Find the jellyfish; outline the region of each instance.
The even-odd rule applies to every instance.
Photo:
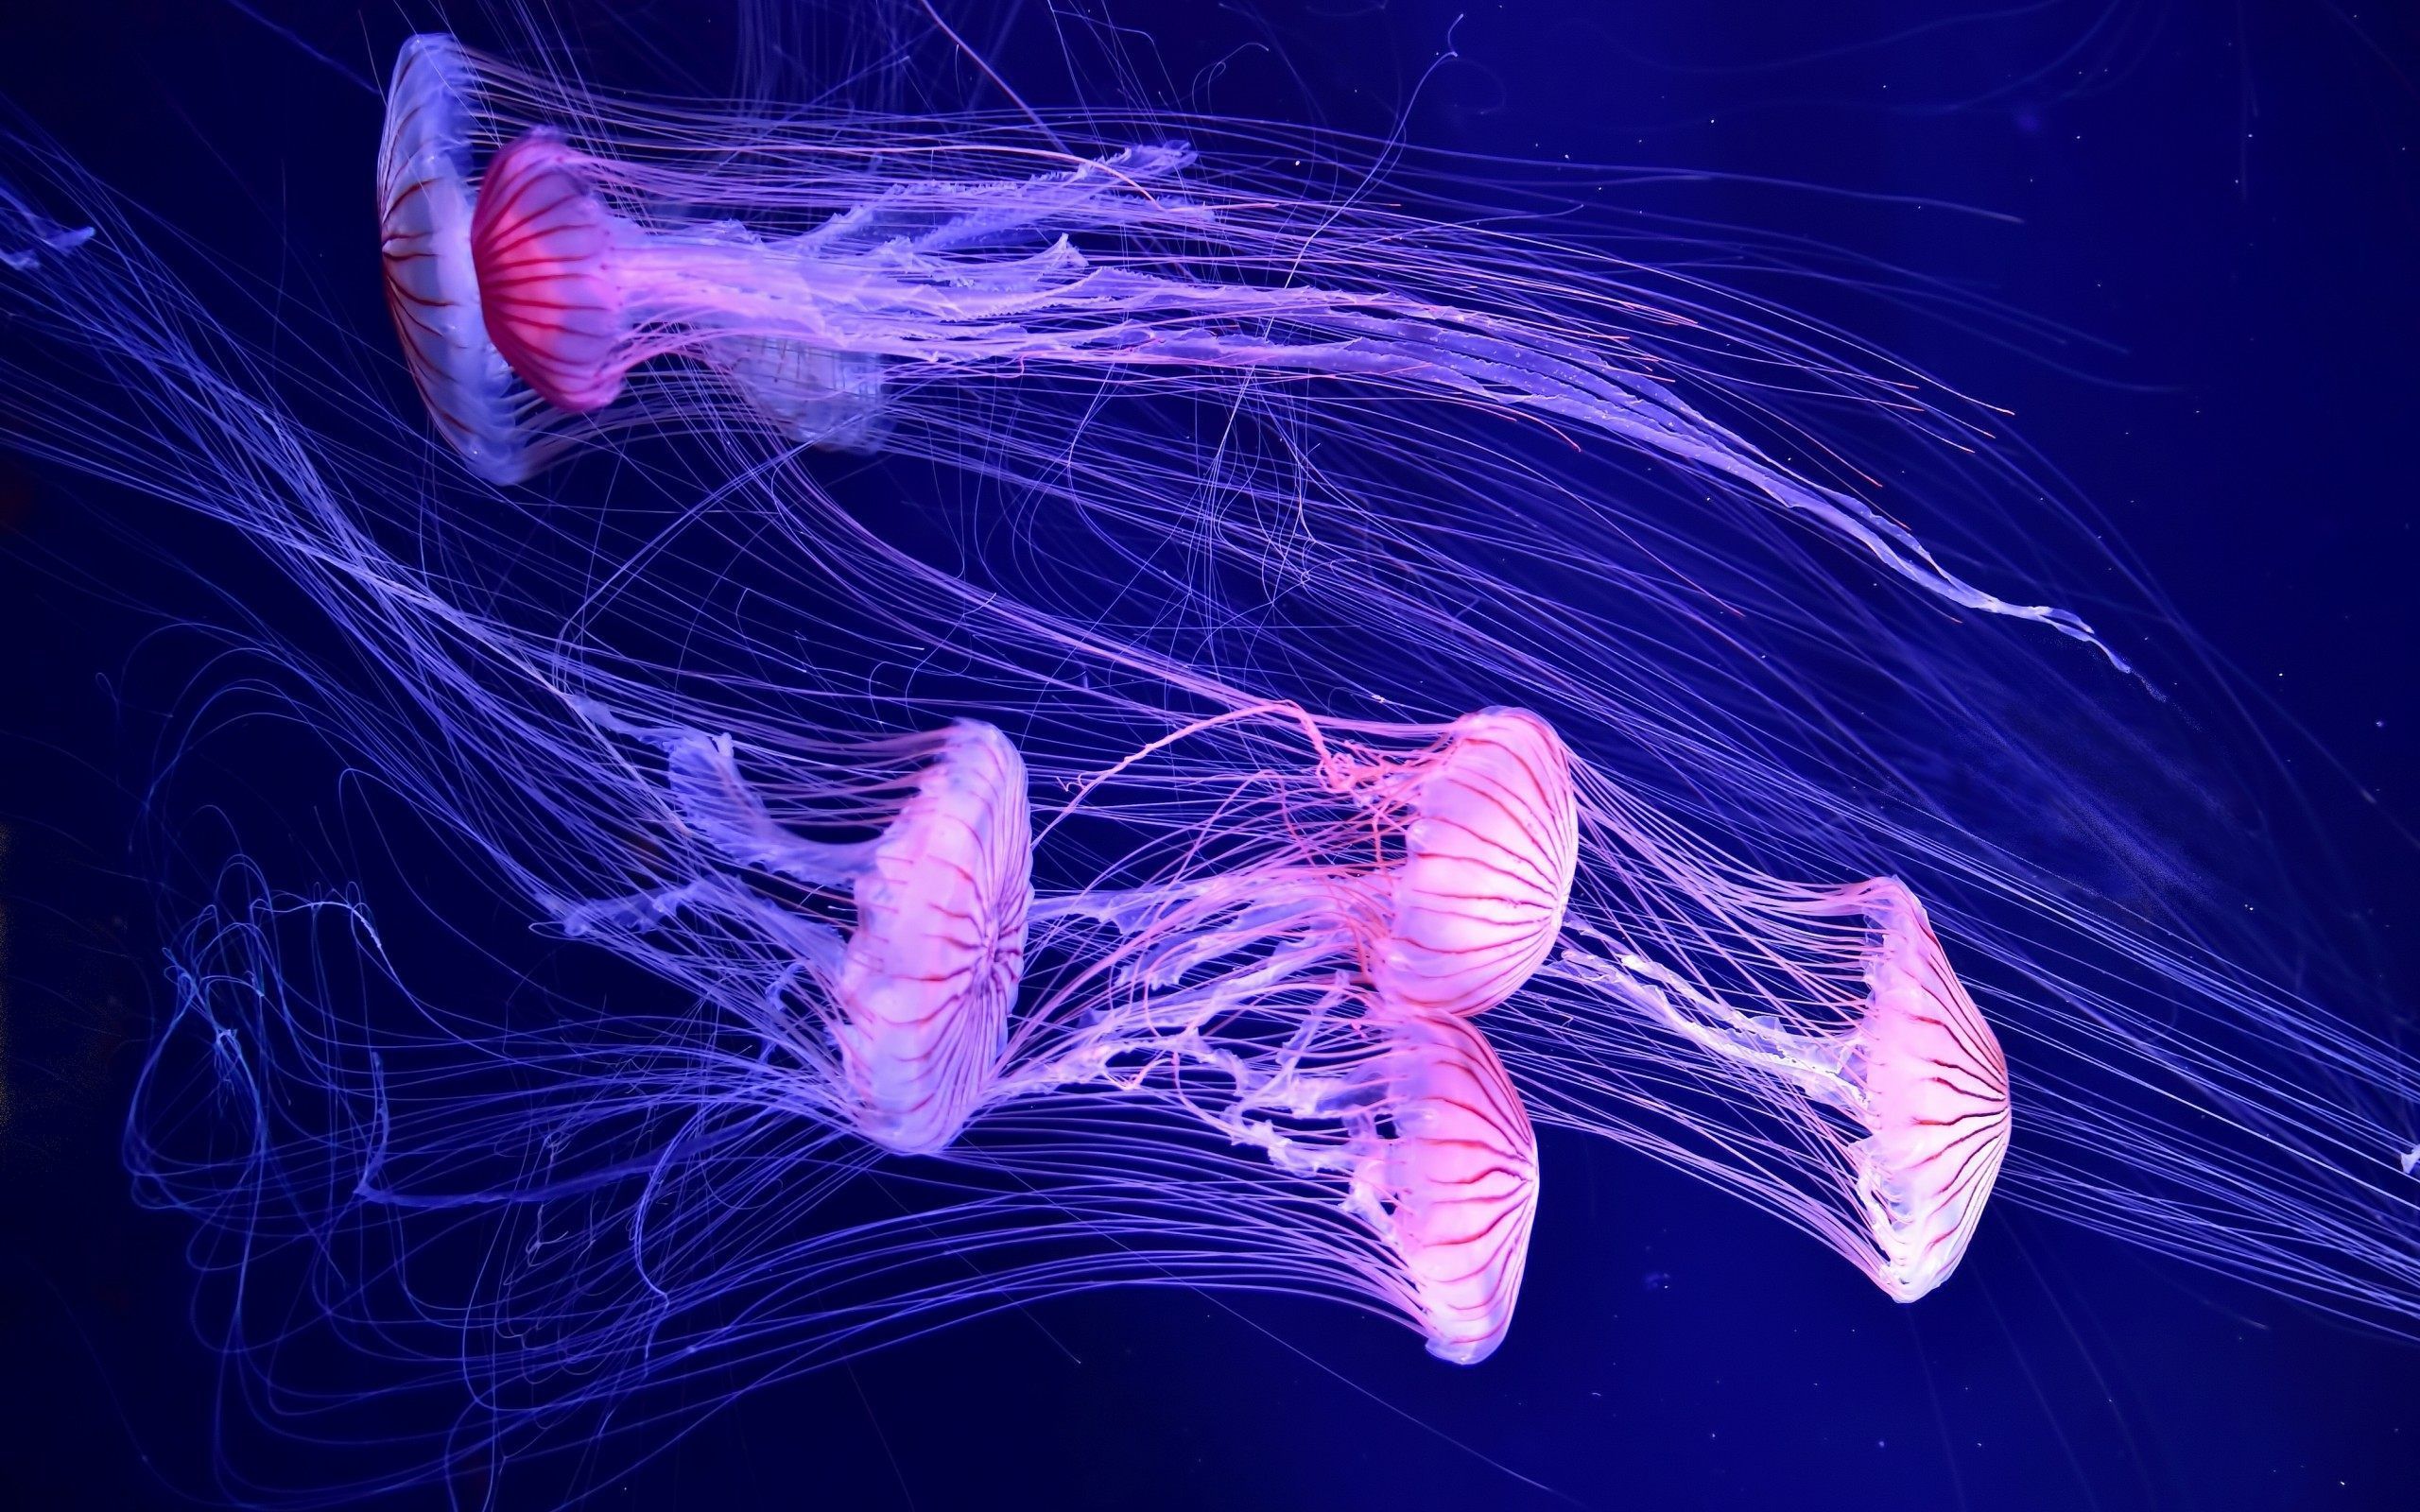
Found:
[[[1024,770],[1011,746],[990,726],[969,723],[952,728],[943,749],[920,777],[916,792],[869,854],[854,886],[858,923],[844,951],[834,996],[847,1010],[835,1030],[859,1126],[880,1144],[908,1153],[947,1142],[980,1092],[1001,1042],[1020,972],[1025,909],[1030,893]],[[785,845],[768,862],[786,865],[791,852]]]
[[[1509,1329],[1520,1289],[1538,1192],[1537,1146],[1517,1091],[1477,1025],[1416,1013],[1385,1023],[1382,1090],[1357,1110],[1370,1124],[1356,1122],[1350,1209],[1385,1235],[1399,1258],[1432,1354],[1457,1365],[1475,1365],[1495,1351]]]
[[[1054,913],[1081,913],[1116,925],[1136,938],[1122,970],[1163,987],[1256,940],[1280,940],[1285,969],[1259,969],[1255,980],[1283,983],[1291,971],[1348,959],[1371,986],[1373,1012],[1414,1017],[1476,1015],[1506,1001],[1536,971],[1558,941],[1577,860],[1577,819],[1568,752],[1550,726],[1525,709],[1491,708],[1454,720],[1423,746],[1393,755],[1379,745],[1333,740],[1301,710],[1246,706],[1207,722],[1273,716],[1299,720],[1316,756],[1310,770],[1274,781],[1261,800],[1277,810],[1273,817],[1239,808],[1227,816],[1239,831],[1266,829],[1283,841],[1250,866],[1149,886],[1090,891],[1052,902]],[[1154,742],[1156,747],[1199,732],[1198,724]],[[1145,753],[1139,752],[1085,783],[1087,789]],[[1419,731],[1399,728],[1386,733],[1416,740]]]
[[[1353,995],[1328,995],[1270,1018],[1263,1039],[1230,1020],[1209,1034],[1193,1025],[1170,1035],[1161,1013],[1106,1014],[1091,1024],[1064,1063],[1039,1062],[1026,1070],[1021,1094],[1063,1090],[1088,1075],[1127,1091],[1153,1088],[1239,1146],[1262,1152],[1278,1170],[1343,1184],[1336,1207],[1363,1225],[1379,1259],[1355,1261],[1372,1290],[1422,1330],[1431,1355],[1457,1365],[1477,1365],[1501,1346],[1517,1304],[1538,1194],[1538,1149],[1523,1101],[1479,1025],[1462,1018],[1414,1011],[1339,1012]],[[1071,1077],[1067,1061],[1088,1069]]]
[[[661,390],[633,410],[710,427],[743,413],[792,443],[869,447],[913,390],[981,381],[1070,379],[1172,387],[1198,374],[1349,386],[1379,395],[1437,400],[1590,435],[1719,490],[1802,517],[1946,603],[2043,624],[2108,649],[2067,610],[2009,603],[1944,569],[1908,529],[1851,492],[1800,473],[1657,381],[1667,362],[1642,344],[1655,324],[1694,325],[1695,311],[1658,311],[1576,266],[1560,311],[1528,244],[1408,222],[1344,203],[1301,203],[1253,180],[1194,182],[1195,149],[1172,141],[1047,151],[947,124],[844,119],[809,129],[630,108],[515,71],[437,33],[406,42],[392,75],[379,163],[389,299],[407,360],[442,436],[492,482],[526,479],[576,436],[568,419],[609,412],[633,384]],[[664,377],[674,360],[712,375],[706,387]]]
[[[1866,926],[1856,954],[1865,991],[1861,1002],[1823,1005],[1838,1014],[1828,1020],[1803,1006],[1772,1002],[1772,1012],[1752,1013],[1720,1001],[1668,967],[1629,953],[1607,964],[1579,952],[1565,958],[1564,971],[1591,972],[1690,1042],[1751,1074],[1741,1080],[1784,1105],[1821,1148],[1832,1148],[1853,1199],[1848,1214],[1809,1207],[1801,1216],[1898,1301],[1915,1301],[1946,1280],[1967,1249],[2008,1149],[2013,1123],[2007,1066],[1996,1035],[1956,976],[1919,901],[1896,879],[1882,878],[1782,904],[1788,918],[1860,917]]]
[[[822,1039],[838,1051],[837,1074],[824,1074],[858,1132],[887,1149],[912,1155],[946,1145],[982,1097],[999,1054],[1021,971],[1031,868],[1024,767],[1013,746],[993,726],[964,720],[927,736],[869,744],[850,752],[856,791],[792,790],[823,825],[856,823],[898,790],[873,778],[884,763],[916,763],[879,835],[865,841],[817,841],[784,827],[739,771],[729,738],[674,736],[666,753],[666,788],[679,819],[731,864],[820,889],[849,887],[856,916],[845,936],[719,873],[641,897],[558,905],[560,925],[574,937],[615,928],[644,930],[682,911],[727,912],[758,927],[786,956],[782,974],[812,981],[811,1000],[824,1006],[825,1036],[784,1035],[792,1051],[810,1065],[824,1057]]]
[[[1543,963],[1559,936],[1577,862],[1577,816],[1567,751],[1549,726],[1527,710],[1496,709],[1463,717],[1453,725],[1444,751],[1431,764],[1390,775],[1401,792],[1394,801],[1410,816],[1404,832],[1403,854],[1388,889],[1391,917],[1384,935],[1369,954],[1369,973],[1380,1004],[1413,1014],[1473,1014],[1509,999]]]

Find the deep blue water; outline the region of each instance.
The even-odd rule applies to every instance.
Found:
[[[1958,15],[1925,5],[1735,3],[1293,4],[1115,6],[1197,101],[1511,155],[1654,164],[1858,191],[1858,196],[1701,185],[1690,205],[1949,278],[2076,334],[2012,351],[1858,303],[1858,331],[2015,411],[2026,436],[2097,506],[2187,625],[2262,695],[2280,755],[2242,794],[2248,838],[2320,915],[2313,943],[2351,958],[2385,1005],[2420,994],[2420,10],[2285,1],[2042,3]],[[1996,1211],[1954,1283],[1915,1308],[1896,1308],[1825,1251],[1712,1194],[1615,1150],[1548,1136],[1552,1191],[1512,1339],[1481,1369],[1435,1366],[1397,1330],[1310,1306],[1117,1294],[962,1327],[742,1402],[610,1493],[626,1505],[1351,1507],[2382,1508],[2420,1506],[2420,1352],[2045,1219]],[[143,649],[163,618],[208,611],[185,575],[123,544],[130,530],[207,577],[259,570],[232,541],[112,491],[0,456],[0,892],[8,907],[0,1226],[0,1498],[26,1507],[169,1504],[208,1486],[215,1361],[187,1328],[183,1224],[134,1208],[114,1145],[130,1075],[159,994],[161,816],[141,807],[182,662]],[[380,72],[408,26],[395,6],[113,2],[0,13],[0,95],[174,230],[382,330],[367,181]],[[694,92],[730,76],[734,28],[725,6],[659,0],[587,23],[600,63],[623,81]],[[941,8],[1038,102],[1070,97],[1067,30],[1044,6]],[[333,774],[302,749],[243,775],[265,790],[320,791]]]

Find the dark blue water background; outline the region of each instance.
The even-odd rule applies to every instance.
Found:
[[[942,9],[1036,102],[1074,98],[1085,17],[1109,13],[1192,106],[1390,130],[1436,146],[1708,170],[1989,208],[2015,223],[1841,195],[1702,186],[1692,210],[1789,230],[1966,285],[2078,334],[2009,351],[1859,303],[1860,330],[2001,404],[2107,518],[2191,626],[2271,700],[2258,719],[2305,730],[2238,798],[2249,837],[2320,916],[2310,948],[2348,956],[2384,1005],[2420,989],[2420,864],[2401,827],[2420,819],[2420,9],[2296,0],[2058,0],[1962,14],[1927,4],[1571,0],[1478,3],[986,6]],[[1481,1369],[1436,1366],[1403,1331],[1314,1305],[1112,1295],[968,1326],[744,1401],[607,1495],[616,1505],[1807,1508],[2420,1507],[2420,1353],[2042,1218],[1996,1210],[1953,1284],[1914,1309],[1892,1305],[1833,1256],[1731,1202],[1611,1148],[1550,1136],[1544,1211],[1517,1330]],[[26,1507],[169,1504],[208,1481],[216,1362],[188,1329],[183,1224],[130,1203],[114,1140],[160,985],[159,818],[140,809],[174,679],[138,649],[161,616],[207,611],[182,573],[124,545],[129,531],[209,577],[260,573],[240,545],[157,506],[0,458],[0,891],[7,904],[5,1143],[0,1197],[0,1502]],[[379,74],[411,24],[391,6],[100,2],[0,8],[0,93],[168,227],[383,335],[368,186]],[[623,82],[695,93],[732,78],[736,32],[726,4],[663,1],[583,10],[592,66]],[[325,764],[268,749],[243,777],[290,800],[298,834],[324,822]],[[945,79],[945,50],[900,6],[890,25]],[[961,99],[994,104],[961,69]]]

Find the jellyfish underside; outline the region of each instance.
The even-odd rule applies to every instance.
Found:
[[[545,404],[572,415],[600,411],[619,398],[631,367],[677,350],[712,368],[786,438],[834,449],[865,449],[878,440],[884,354],[835,346],[803,290],[816,286],[813,260],[768,252],[736,226],[710,226],[679,244],[679,253],[609,213],[579,178],[579,158],[554,132],[537,130],[496,156],[480,189],[466,245],[481,295],[483,322],[497,352]],[[725,309],[718,317],[697,271],[706,266],[724,271],[716,292]],[[800,290],[783,287],[783,273],[804,282]],[[745,259],[752,251],[769,266],[756,267]]]

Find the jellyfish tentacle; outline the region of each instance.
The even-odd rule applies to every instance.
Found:
[[[738,772],[731,737],[687,735],[672,740],[666,753],[666,780],[672,803],[685,824],[729,859],[742,865],[761,868],[815,885],[845,885],[863,874],[880,842],[828,843],[809,840],[775,821],[759,793]]]

